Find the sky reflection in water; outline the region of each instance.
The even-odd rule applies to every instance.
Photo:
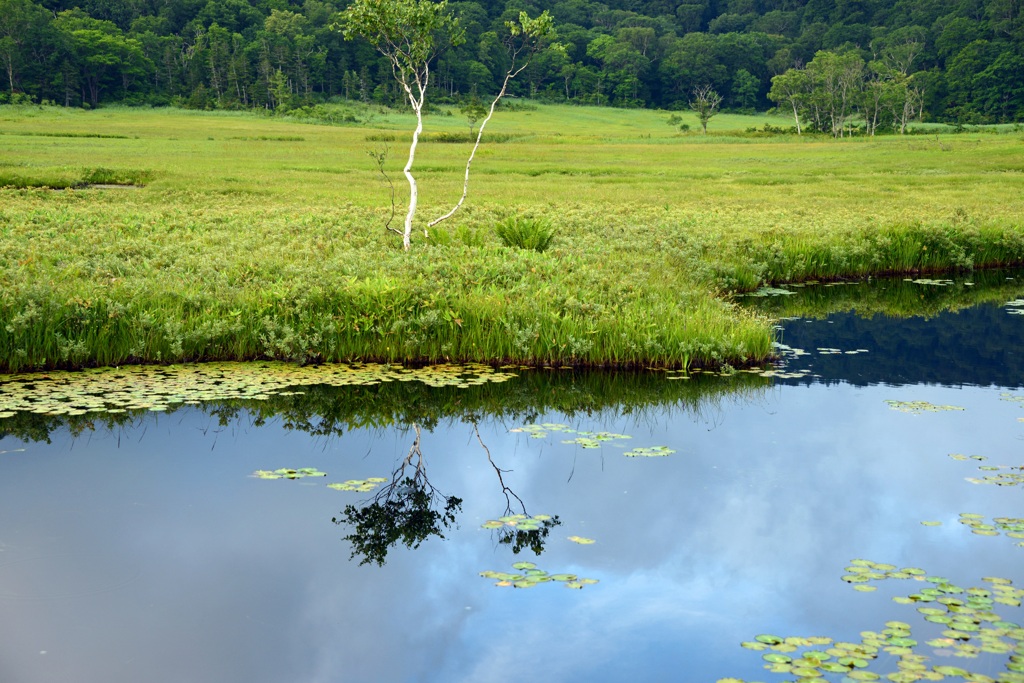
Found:
[[[344,506],[366,496],[326,489],[327,482],[387,475],[413,442],[411,430],[357,430],[323,439],[282,429],[279,420],[257,428],[243,418],[224,427],[198,409],[182,409],[124,429],[71,438],[65,429],[52,435],[53,445],[0,439],[0,506],[0,681],[272,682],[289,681],[712,681],[725,676],[781,681],[762,669],[760,656],[738,646],[760,632],[854,639],[894,618],[921,625],[913,607],[894,604],[890,597],[915,590],[905,582],[885,581],[876,593],[857,593],[838,579],[853,557],[920,567],[972,587],[984,576],[1003,576],[1024,584],[1024,552],[1011,538],[975,536],[956,521],[959,512],[1024,517],[1020,488],[971,485],[978,463],[953,461],[948,453],[985,454],[988,464],[1021,465],[1024,405],[1002,400],[1000,385],[878,384],[839,377],[829,382],[780,383],[748,396],[719,398],[695,412],[678,409],[624,416],[611,410],[583,419],[548,413],[534,421],[567,422],[573,429],[625,433],[634,438],[593,450],[562,443],[563,433],[536,440],[507,430],[522,423],[483,418],[480,435],[530,514],[560,515],[543,555],[515,554],[478,526],[506,509],[501,487],[469,424],[460,422],[424,432],[422,447],[431,484],[464,500],[457,529],[414,550],[395,548],[383,568],[350,561],[345,529],[330,522]],[[479,571],[509,571],[516,560],[534,561],[541,569],[597,578],[601,583],[576,591],[551,582],[529,590],[497,589]],[[330,474],[326,479],[261,481],[247,476],[256,469],[313,466]],[[890,409],[888,399],[958,405],[966,410],[912,415]],[[678,452],[664,458],[624,458],[628,447],[668,445]],[[874,347],[857,362],[880,361],[886,349]],[[574,533],[598,540],[586,547],[565,540]],[[1000,611],[1015,622],[1024,619],[1019,607]],[[1000,342],[1013,349],[1019,336]]]

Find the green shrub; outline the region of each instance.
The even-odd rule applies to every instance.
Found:
[[[555,235],[555,231],[550,222],[542,218],[532,218],[515,215],[510,215],[498,223],[495,227],[495,232],[505,246],[526,249],[531,249],[541,252],[545,251],[551,244]]]

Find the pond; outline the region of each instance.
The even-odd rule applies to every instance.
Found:
[[[768,291],[761,304],[782,319],[783,364],[768,371],[605,373],[509,368],[296,368],[271,364],[42,375],[0,383],[0,681],[37,682],[523,681],[920,680],[1024,681],[1024,454],[1023,276],[989,272],[970,279],[874,282]]]

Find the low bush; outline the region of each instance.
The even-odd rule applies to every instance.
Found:
[[[549,221],[541,218],[533,218],[516,215],[510,215],[499,222],[495,227],[495,231],[499,238],[505,246],[536,250],[538,252],[544,252],[551,244],[555,235],[555,230]]]

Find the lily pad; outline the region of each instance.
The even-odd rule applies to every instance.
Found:
[[[360,480],[350,480],[340,483],[332,483],[327,485],[328,488],[341,491],[364,492],[369,492],[374,490],[382,483],[388,481],[384,478],[376,477]]]
[[[667,456],[676,452],[676,451],[666,446],[654,446],[652,447],[640,447],[624,452],[625,457],[660,457]]]
[[[26,412],[47,415],[82,415],[90,412],[169,411],[180,405],[228,399],[260,401],[275,395],[294,395],[303,393],[297,387],[319,385],[342,386],[367,386],[395,380],[418,381],[431,386],[467,387],[473,384],[508,381],[516,376],[484,365],[441,365],[413,368],[376,364],[327,364],[303,366],[281,362],[254,363],[206,363],[165,367],[149,366],[127,366],[83,372],[48,372],[44,375],[36,374],[4,375],[0,381],[0,413],[9,417],[11,413]]]
[[[594,539],[583,537],[576,535],[568,537],[568,540],[581,545],[588,545],[596,543]]]
[[[308,477],[320,477],[327,476],[326,473],[320,471],[315,468],[299,468],[295,469],[285,468],[281,468],[273,471],[265,470],[258,470],[254,472],[252,476],[262,479],[279,479],[283,478],[290,479],[298,479]]]
[[[913,414],[921,414],[927,412],[958,411],[963,411],[964,408],[952,405],[938,405],[925,401],[909,401],[887,400],[884,402],[889,405],[892,409]]]
[[[494,585],[504,589],[510,586],[514,588],[533,588],[542,584],[560,584],[565,587],[579,590],[587,586],[591,586],[598,583],[598,579],[587,579],[571,573],[556,573],[550,574],[543,569],[539,569],[533,562],[517,562],[511,566],[526,573],[510,576],[497,571],[481,571],[480,575],[485,579],[503,579]]]
[[[535,531],[541,529],[544,523],[553,519],[551,515],[537,515],[530,517],[524,514],[502,516],[495,520],[487,520],[480,526],[485,529],[499,529],[507,527],[513,528],[522,531]]]

